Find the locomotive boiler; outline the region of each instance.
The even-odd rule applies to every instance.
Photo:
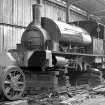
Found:
[[[1,82],[0,89],[0,94],[10,100],[15,100],[20,98],[23,93],[25,89],[26,83],[24,71],[48,71],[50,70],[55,71],[60,69],[65,69],[65,66],[68,71],[74,70],[75,71],[85,71],[89,69],[90,66],[90,68],[94,67],[94,64],[100,63],[102,67],[104,63],[104,56],[102,55],[95,55],[92,53],[88,53],[88,51],[92,43],[92,36],[84,29],[75,25],[66,24],[66,23],[58,21],[55,21],[51,19],[45,17],[41,17],[41,5],[37,4],[33,6],[33,18],[32,22],[28,25],[22,36],[21,41],[21,43],[17,45],[17,49],[6,52],[0,54],[0,84]],[[96,59],[100,59],[99,61],[95,62]]]

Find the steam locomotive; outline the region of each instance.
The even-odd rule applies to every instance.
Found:
[[[17,45],[17,49],[13,50],[13,49],[7,52],[2,52],[0,55],[0,85],[0,93],[2,97],[5,97],[10,100],[15,100],[20,98],[24,91],[27,84],[25,84],[26,82],[24,71],[55,71],[60,69],[65,69],[65,66],[68,71],[74,70],[72,71],[87,71],[87,70],[92,68],[99,69],[103,69],[104,67],[105,62],[105,58],[104,54],[94,54],[92,44],[93,44],[93,40],[88,30],[84,29],[84,27],[76,26],[77,22],[76,21],[75,25],[69,24],[63,23],[65,22],[55,21],[53,20],[45,17],[41,17],[41,13],[40,8],[42,7],[38,4],[34,5],[33,6],[33,20],[27,27],[23,34],[21,39],[21,43]]]

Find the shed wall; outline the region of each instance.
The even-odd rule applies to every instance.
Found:
[[[13,48],[16,48],[16,44],[20,43],[21,38],[22,34],[22,33],[27,25],[31,22],[32,18],[32,4],[38,3],[37,2],[37,0],[0,0],[0,52],[5,50],[6,51]],[[58,4],[51,2],[49,1],[51,0],[43,0],[43,4],[42,15],[43,16],[51,18],[55,20],[58,20],[66,22],[66,7],[62,6],[61,6]],[[81,17],[78,13],[78,15],[72,11],[71,13],[70,11],[70,20],[74,21],[79,19],[79,18],[83,19],[85,17]]]

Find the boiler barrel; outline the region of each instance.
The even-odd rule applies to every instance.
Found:
[[[80,44],[85,45],[90,44],[92,40],[91,41],[91,37],[87,31],[79,27],[67,24],[63,22],[59,22],[57,21],[56,23],[59,28],[61,34],[60,41],[61,43],[66,44]]]
[[[85,30],[79,27],[64,23],[64,22],[57,21],[53,21],[53,20],[47,18],[43,18],[42,21],[43,28],[47,31],[52,39],[53,40],[57,40],[61,43],[59,44],[78,44],[82,45],[82,46],[91,44],[92,40],[90,34]]]

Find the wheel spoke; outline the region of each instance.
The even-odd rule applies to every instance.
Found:
[[[24,92],[25,84],[25,78],[24,74],[21,69],[17,67],[15,67],[7,69],[4,73],[5,73],[4,76],[4,78],[2,82],[3,82],[3,84],[2,91],[3,91],[6,98],[10,100],[18,99],[22,94]]]
[[[19,74],[15,76],[17,79],[18,81],[20,79],[21,75],[22,74]]]
[[[12,96],[15,96],[16,93],[14,89],[12,89]]]
[[[11,88],[9,87],[8,86],[5,90],[6,93],[8,94],[10,92]]]
[[[6,84],[11,84],[11,82],[6,80],[3,82]]]
[[[20,85],[24,85],[24,82],[18,81],[17,84]]]
[[[15,73],[17,72],[13,71],[13,77],[15,77]]]
[[[11,73],[8,74],[11,80],[12,77],[12,74]]]

